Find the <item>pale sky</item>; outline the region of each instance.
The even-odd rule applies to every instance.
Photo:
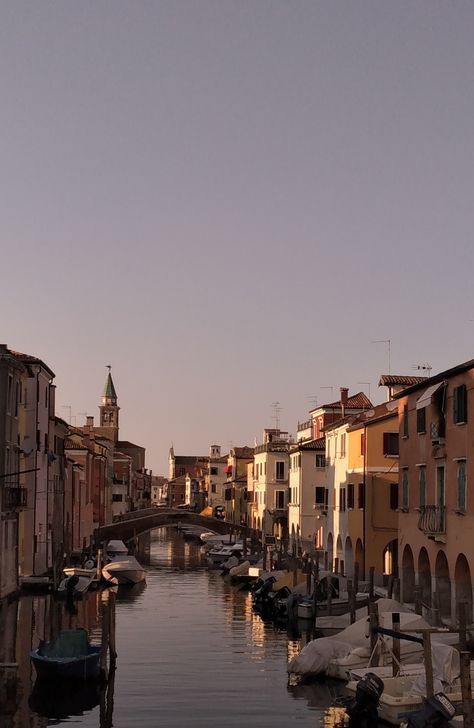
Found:
[[[206,454],[210,444],[250,445],[275,423],[272,402],[280,402],[280,426],[293,433],[316,401],[321,404],[337,396],[340,385],[368,393],[376,403],[385,397],[376,382],[388,369],[388,345],[370,342],[391,339],[391,373],[416,374],[415,366],[429,363],[433,374],[473,357],[474,87],[474,3],[470,0],[248,0],[25,2],[0,2],[0,117],[1,343],[44,359],[56,373],[58,415],[82,425],[85,412],[95,415],[110,363],[121,407],[121,437],[146,446],[148,467],[165,474],[170,443],[178,454]]]

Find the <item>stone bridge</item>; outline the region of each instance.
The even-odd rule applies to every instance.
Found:
[[[96,530],[95,534],[97,543],[114,539],[126,542],[148,531],[164,526],[181,524],[202,526],[203,531],[208,530],[221,534],[239,533],[250,538],[255,537],[257,533],[246,527],[209,516],[204,516],[184,509],[156,508],[134,511],[121,516],[113,523],[102,526]]]

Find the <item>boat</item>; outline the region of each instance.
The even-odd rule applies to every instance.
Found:
[[[88,635],[85,629],[80,628],[71,630],[64,630],[60,632],[57,638],[51,641],[41,641],[38,648],[31,651],[30,656],[39,678],[50,679],[64,678],[71,679],[85,679],[94,678],[99,675],[99,668],[100,646],[89,643]]]
[[[71,574],[62,579],[58,587],[57,592],[58,596],[72,596],[76,598],[81,596],[88,591],[92,584],[95,574],[95,570],[93,575],[81,575]]]
[[[224,545],[221,547],[215,547],[206,553],[206,559],[211,566],[219,566],[226,561],[232,556],[241,556],[243,552],[243,543],[238,542],[231,545]]]
[[[126,546],[122,541],[113,540],[109,542],[106,548],[106,554],[108,561],[102,568],[102,576],[104,580],[115,585],[126,585],[135,584],[145,580],[145,570],[134,556],[130,555]]]

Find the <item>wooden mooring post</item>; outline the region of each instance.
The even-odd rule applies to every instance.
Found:
[[[375,654],[378,640],[378,636],[376,630],[379,626],[379,622],[378,607],[376,602],[370,601],[369,604],[369,617],[370,639],[370,652],[369,667],[373,665],[375,660]]]
[[[316,627],[317,613],[317,588],[319,580],[319,563],[317,555],[313,563],[313,594],[312,592],[313,600],[313,609],[314,623],[314,627]]]
[[[433,669],[431,645],[431,631],[426,630],[423,634],[423,643],[424,661],[426,680],[426,697],[429,698],[433,697],[434,691]]]
[[[392,659],[392,674],[394,677],[398,674],[400,667],[400,639],[393,636]],[[394,632],[400,632],[400,615],[397,611],[392,614],[392,628]]]
[[[348,598],[350,618],[350,623],[353,624],[356,620],[356,593],[353,586],[352,580],[348,578],[347,584]]]

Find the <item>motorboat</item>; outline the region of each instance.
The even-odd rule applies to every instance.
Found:
[[[102,576],[106,581],[115,585],[126,585],[135,584],[145,580],[145,570],[134,556],[130,555],[126,546],[122,541],[113,540],[109,542],[105,550],[108,561],[102,568]]]
[[[101,647],[90,643],[86,629],[62,630],[56,638],[50,641],[42,641],[37,649],[31,651],[30,656],[38,677],[48,679],[66,678],[71,679],[87,679],[97,677],[99,673],[99,660]]]
[[[88,591],[95,577],[95,569],[93,574],[85,575],[70,574],[65,576],[61,581],[58,587],[57,592],[58,596],[71,596],[75,598],[79,597]]]
[[[206,559],[210,565],[220,566],[232,556],[242,556],[243,550],[243,543],[238,542],[230,545],[223,545],[220,547],[215,547],[206,553]]]

